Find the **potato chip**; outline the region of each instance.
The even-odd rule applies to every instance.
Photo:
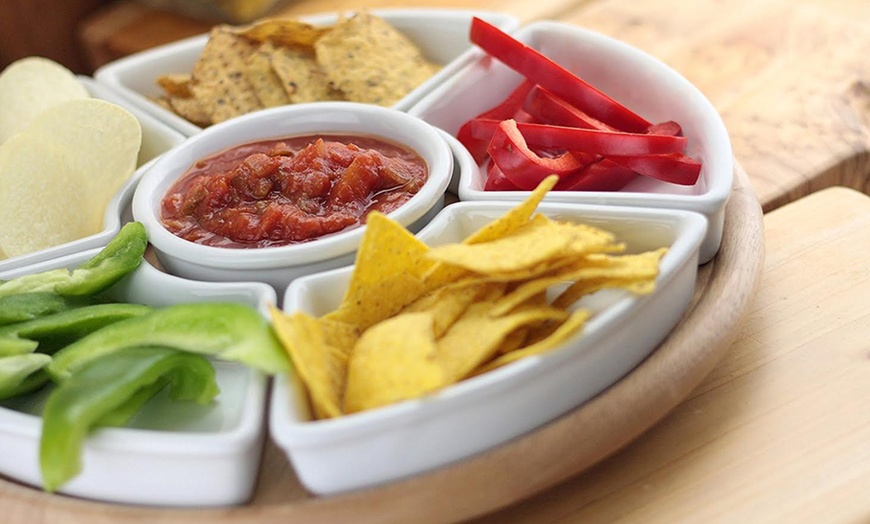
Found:
[[[246,63],[256,50],[257,46],[254,42],[232,33],[227,26],[218,26],[211,31],[208,41],[199,59],[196,63],[192,74],[191,89],[205,111],[209,115],[211,123],[219,123],[228,119],[257,110],[263,107],[245,76]]]
[[[397,313],[424,293],[422,278],[431,263],[423,257],[429,248],[411,233],[381,213],[373,212],[368,215],[365,234],[356,255],[355,268],[347,291],[339,308],[325,317],[350,324],[363,331],[372,325]]]
[[[289,355],[295,371],[307,389],[312,407],[318,418],[338,417],[342,414],[341,403],[347,372],[348,356],[347,352],[327,344],[322,324],[318,319],[302,312],[298,312],[288,315],[273,307],[271,313],[274,329],[279,339]]]
[[[0,145],[27,127],[33,120],[47,109],[68,100],[89,98],[89,93],[70,70],[51,60],[39,57],[28,57],[13,62],[0,73]]]
[[[432,331],[432,315],[428,313],[409,313],[396,316],[374,326],[362,335],[356,345],[348,363],[347,386],[344,399],[345,410],[349,413],[375,408],[408,399],[417,398],[437,390],[446,384],[444,372],[435,357],[436,349],[434,335]]]
[[[141,128],[137,119],[122,107],[97,99],[76,99],[60,103],[43,112],[25,129],[0,146],[0,250],[12,257],[79,239],[102,230],[103,216],[109,201],[134,171],[141,142]]]
[[[274,46],[271,42],[265,42],[249,57],[245,70],[245,75],[261,104],[264,108],[281,106],[289,103],[290,99],[285,91],[281,80],[273,68],[271,56],[276,52]]]
[[[492,283],[478,281],[470,283],[460,283],[440,288],[430,292],[403,308],[402,313],[429,312],[433,318],[433,332],[436,338],[441,337],[449,328],[466,310],[475,300],[492,292]]]
[[[330,82],[351,101],[389,106],[394,104],[432,75],[438,68],[424,57],[418,48],[406,37],[383,20],[366,12],[360,12],[354,16],[340,20],[333,29],[316,41],[314,45],[318,61]]]
[[[300,103],[333,100],[341,100],[343,95],[331,87],[326,76],[319,66],[312,51],[307,49],[296,47],[280,47],[275,49],[271,57],[271,63],[283,89],[292,103]]]

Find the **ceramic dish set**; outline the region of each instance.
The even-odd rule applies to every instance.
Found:
[[[582,299],[594,314],[580,335],[552,353],[526,359],[464,381],[428,397],[333,419],[312,421],[303,389],[293,374],[276,377],[270,390],[267,378],[239,366],[217,363],[220,396],[212,408],[176,414],[158,401],[149,405],[133,427],[95,431],[86,443],[83,473],[63,488],[62,493],[122,503],[181,506],[218,506],[244,503],[253,490],[263,439],[272,438],[286,453],[301,483],[314,494],[325,495],[373,486],[461,460],[530,431],[579,406],[614,383],[649,355],[677,324],[693,295],[697,266],[712,259],[718,249],[732,177],[731,149],[724,125],[708,101],[682,76],[642,51],[575,26],[545,22],[524,25],[504,14],[460,11],[376,10],[378,14],[416,42],[426,55],[446,67],[390,109],[343,102],[292,105],[249,114],[202,130],[152,102],[157,75],[188,71],[206,42],[203,35],[135,55],[108,65],[83,82],[94,95],[130,109],[144,126],[141,166],[107,209],[104,231],[94,237],[0,263],[0,279],[81,263],[109,240],[129,219],[144,222],[161,269],[146,263],[110,292],[116,299],[158,305],[187,301],[235,300],[252,305],[267,316],[269,303],[318,315],[333,309],[343,297],[363,227],[303,244],[251,250],[231,250],[197,245],[180,239],[163,229],[156,216],[160,198],[176,177],[197,159],[239,143],[294,134],[363,133],[408,145],[425,160],[431,176],[417,195],[390,215],[430,245],[457,242],[504,213],[527,195],[523,192],[484,192],[481,168],[454,136],[462,122],[497,103],[519,83],[520,77],[468,44],[470,17],[478,15],[544,53],[651,121],[677,120],[690,144],[687,153],[703,163],[699,182],[688,188],[642,178],[618,192],[550,192],[538,210],[552,218],[583,222],[611,231],[634,252],[668,246],[653,294],[640,297],[611,291]],[[0,404],[0,474],[38,487],[39,394]],[[306,18],[313,23],[331,23],[336,14]],[[445,204],[445,195],[452,190],[461,202]]]

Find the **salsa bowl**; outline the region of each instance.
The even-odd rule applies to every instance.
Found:
[[[623,42],[578,26],[558,22],[538,21],[510,33],[512,37],[539,52],[650,122],[676,121],[681,127],[683,136],[687,139],[685,154],[701,163],[700,175],[694,185],[680,185],[642,176],[637,177],[620,190],[588,191],[552,191],[546,197],[546,201],[689,210],[700,213],[708,219],[709,227],[699,257],[701,263],[709,261],[717,252],[722,236],[725,203],[731,191],[733,176],[733,161],[730,140],[722,119],[710,102],[697,88],[675,70],[649,54]],[[408,112],[455,136],[465,122],[499,104],[523,81],[522,76],[495,58],[482,54],[431,92]],[[479,164],[476,169],[466,170],[457,182],[458,197],[464,201],[501,200],[518,201],[528,196],[528,191],[493,191],[484,189],[487,176],[487,169]]]
[[[553,219],[585,223],[611,232],[627,244],[629,253],[668,247],[668,253],[661,259],[654,293],[640,296],[610,289],[585,297],[582,305],[593,313],[583,330],[546,354],[530,356],[454,384],[423,397],[332,418],[314,420],[304,388],[296,374],[278,376],[271,395],[269,420],[271,437],[286,453],[304,487],[317,494],[336,494],[398,480],[466,458],[527,433],[582,404],[618,380],[649,355],[679,321],[693,294],[700,244],[707,228],[704,217],[694,212],[544,202],[537,210]],[[461,202],[448,206],[417,236],[431,246],[461,241],[487,223],[514,207],[508,202]],[[300,311],[319,317],[337,308],[351,279],[352,266],[295,279],[286,290],[282,309],[288,313]]]
[[[293,137],[335,136],[360,137],[382,141],[413,153],[423,164],[429,175],[410,198],[387,215],[413,230],[419,230],[443,207],[446,190],[453,174],[453,153],[447,142],[436,128],[403,112],[371,105],[345,102],[323,102],[284,106],[245,115],[211,127],[163,155],[142,177],[134,195],[132,207],[133,217],[145,225],[149,239],[162,266],[171,273],[198,280],[230,281],[249,280],[265,282],[282,289],[297,276],[351,264],[365,228],[362,224],[299,242],[261,247],[227,247],[192,241],[176,235],[167,228],[161,208],[167,192],[189,168],[202,159],[242,144]]]

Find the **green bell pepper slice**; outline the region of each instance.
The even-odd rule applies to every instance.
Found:
[[[38,353],[23,354],[0,357],[0,400],[14,397],[34,390],[49,381],[46,373],[39,373],[51,360],[50,356]]]
[[[37,345],[43,353],[54,351],[104,327],[122,320],[147,314],[154,310],[150,307],[138,304],[116,303],[107,303],[80,307],[41,317],[28,321],[0,327],[0,356],[6,354],[23,353],[27,342],[33,343],[35,351]]]
[[[105,327],[57,351],[47,369],[53,380],[60,382],[67,379],[79,367],[89,360],[130,347],[143,346],[155,346],[168,347],[212,356],[220,359],[243,363],[268,374],[275,374],[287,371],[290,365],[288,357],[267,320],[252,307],[239,303],[207,302],[179,304],[155,310],[149,314],[120,321]]]
[[[32,293],[24,293],[0,297],[0,326],[23,322],[90,304],[97,303],[97,299],[89,297],[65,297],[53,292],[34,292]]]
[[[95,295],[110,287],[139,266],[147,246],[147,235],[143,225],[137,222],[131,222],[124,225],[119,232],[97,255],[71,271],[63,268],[22,276],[0,284],[0,297],[31,292],[52,292],[65,296]]]
[[[126,421],[132,413],[131,406],[136,410],[156,392],[155,383],[168,379],[170,398],[206,404],[213,400],[219,391],[213,365],[203,356],[162,347],[132,347],[122,351],[110,353],[83,364],[74,375],[54,389],[48,397],[43,412],[43,423],[40,444],[40,466],[45,489],[51,493],[81,472],[81,452],[89,432],[96,426]],[[122,417],[116,416],[120,409]]]

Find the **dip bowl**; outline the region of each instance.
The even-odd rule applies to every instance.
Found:
[[[502,367],[466,379],[425,396],[333,418],[313,419],[306,391],[297,373],[277,376],[271,393],[269,422],[271,437],[287,454],[301,483],[313,493],[327,495],[362,489],[420,474],[490,449],[529,432],[591,399],[621,378],[651,353],[675,326],[691,301],[696,279],[699,247],[706,230],[706,220],[695,212],[543,202],[536,211],[556,220],[583,223],[614,233],[631,254],[667,246],[653,293],[643,296],[609,288],[586,296],[576,305],[592,313],[585,328],[545,354],[525,357]],[[459,242],[516,206],[514,202],[460,202],[447,206],[416,236],[430,246]],[[353,266],[298,278],[286,290],[282,309],[290,314],[299,310],[317,317],[329,313],[339,305],[350,282]]]
[[[183,239],[168,230],[161,219],[161,203],[169,188],[197,161],[242,144],[273,139],[306,136],[357,135],[392,143],[417,154],[427,166],[428,179],[409,200],[387,215],[411,230],[418,230],[440,211],[444,204],[445,193],[453,173],[453,152],[441,132],[423,121],[398,110],[348,102],[323,102],[287,106],[256,112],[210,127],[163,155],[142,177],[133,197],[132,210],[134,219],[143,223],[160,264],[170,273],[192,279],[210,281],[261,281],[281,289],[298,276],[351,264],[365,228],[363,224],[303,242],[276,246],[236,248],[207,245]]]
[[[642,50],[615,39],[575,25],[549,21],[537,21],[509,33],[512,37],[539,52],[650,122],[676,121],[687,141],[685,154],[703,164],[697,182],[689,187],[638,175],[619,191],[552,191],[546,197],[547,202],[559,202],[689,210],[705,215],[709,225],[699,258],[700,264],[708,261],[717,253],[722,237],[725,204],[730,193],[733,179],[733,154],[727,130],[721,117],[701,91],[677,71]],[[497,105],[523,81],[522,76],[494,58],[481,54],[415,104],[409,112],[455,136],[463,123]],[[528,197],[528,191],[485,191],[486,167],[476,165],[473,169],[465,170],[456,185],[460,201],[518,200]]]

